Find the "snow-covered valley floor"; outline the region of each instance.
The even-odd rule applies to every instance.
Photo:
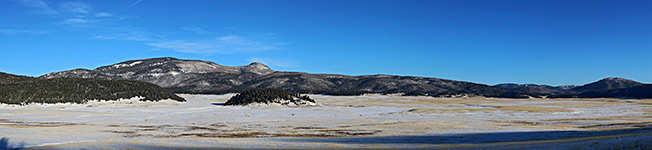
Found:
[[[521,99],[409,97],[385,95],[339,96],[309,95],[322,106],[300,107],[266,106],[221,106],[231,95],[195,95],[181,94],[188,102],[163,101],[159,102],[141,102],[130,100],[115,102],[90,102],[86,104],[31,104],[26,106],[0,105],[0,144],[0,148],[71,149],[174,148],[254,148],[258,149],[273,148],[322,148],[331,149],[368,148],[372,149],[385,148],[404,148],[508,149],[626,149],[631,148],[652,149],[652,100],[594,99]]]

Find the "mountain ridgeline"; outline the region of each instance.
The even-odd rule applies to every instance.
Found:
[[[167,90],[160,87],[154,84],[139,81],[117,80],[90,79],[72,78],[48,79],[40,79],[31,77],[8,74],[0,72],[0,103],[11,104],[46,103],[83,103],[89,100],[109,100],[126,99],[136,97],[142,97],[142,101],[157,101],[165,99],[170,99],[180,101],[185,101],[184,99]]]
[[[90,70],[86,69],[78,69],[47,74],[39,77],[43,79],[66,78],[84,78],[122,80],[135,80],[153,83],[176,93],[211,94],[238,93],[248,89],[256,89],[275,88],[297,93],[310,94],[345,95],[358,95],[368,93],[379,93],[383,94],[400,93],[407,95],[424,95],[442,97],[478,96],[513,98],[544,97],[607,97],[630,98],[652,98],[646,94],[648,85],[629,80],[617,78],[608,78],[594,83],[581,86],[551,86],[539,85],[503,84],[492,86],[468,82],[422,77],[385,75],[374,75],[352,76],[333,74],[312,74],[308,73],[275,71],[263,64],[254,62],[248,65],[232,67],[219,65],[213,62],[197,60],[185,60],[168,57],[136,60],[131,60]]]
[[[534,95],[545,96],[553,98],[652,98],[652,85],[621,78],[615,78],[607,78],[581,86],[574,86],[570,85],[564,86],[554,86],[530,84],[499,84],[494,86],[526,91]]]
[[[112,65],[100,67],[93,70],[81,69],[46,74],[40,77],[44,79],[63,78],[89,78],[123,80],[135,80],[153,83],[177,93],[210,94],[239,93],[248,89],[256,89],[275,88],[297,93],[310,94],[345,95],[358,95],[368,93],[404,93],[408,95],[455,96],[466,95],[470,96],[479,95],[493,97],[511,97],[518,98],[527,97],[528,92],[473,83],[433,78],[402,76],[379,75],[352,76],[332,74],[313,74],[297,72],[287,72],[275,71],[260,63],[254,63],[244,66],[231,67],[219,65],[212,62],[196,60],[185,60],[166,57],[164,58],[157,58],[127,61]]]

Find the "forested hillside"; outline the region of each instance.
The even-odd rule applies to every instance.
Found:
[[[124,98],[143,97],[142,101],[156,101],[166,99],[170,99],[180,101],[185,101],[184,99],[167,90],[160,87],[154,84],[138,81],[116,80],[89,79],[73,78],[47,79],[43,79],[0,73],[0,103],[13,104],[44,103],[83,103],[89,100],[115,100]]]

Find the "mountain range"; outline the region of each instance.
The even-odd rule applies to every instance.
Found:
[[[652,85],[621,78],[611,77],[580,86],[569,85],[561,86],[538,85],[534,84],[499,84],[494,86],[526,91],[533,95],[561,98],[571,98],[575,97],[580,98],[652,98]]]
[[[353,76],[334,74],[314,74],[299,72],[288,72],[272,70],[264,64],[255,62],[244,66],[223,66],[213,62],[198,60],[186,60],[169,57],[125,61],[111,65],[99,67],[92,70],[86,69],[77,69],[51,73],[38,77],[43,79],[64,78],[85,78],[119,80],[134,80],[152,83],[176,93],[211,94],[236,93],[249,89],[276,88],[298,93],[313,94],[344,95],[356,95],[368,93],[380,93],[384,94],[399,93],[406,95],[423,95],[449,97],[474,96],[519,98],[536,97],[588,97],[641,98],[652,98],[652,86],[630,80],[619,78],[606,78],[596,82],[580,86],[555,86],[528,84],[502,84],[491,86],[469,82],[423,77],[386,75],[371,75]]]
[[[232,67],[219,65],[212,62],[197,60],[186,60],[167,57],[163,58],[157,58],[126,61],[111,65],[99,67],[93,70],[83,69],[78,69],[47,74],[40,77],[45,79],[58,78],[89,78],[145,81],[156,84],[177,93],[214,94],[237,93],[247,89],[275,88],[300,93],[339,95],[357,95],[367,93],[404,93],[408,95],[423,95],[444,96],[467,95],[479,95],[497,97],[526,97],[528,93],[516,90],[473,83],[433,78],[403,76],[381,75],[352,76],[333,74],[314,74],[298,72],[290,72],[276,71],[263,64],[255,62],[245,66]]]

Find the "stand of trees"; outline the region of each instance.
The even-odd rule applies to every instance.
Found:
[[[306,101],[314,103],[316,102],[307,96],[301,96],[297,93],[289,92],[284,90],[278,89],[267,88],[265,89],[254,89],[246,90],[234,96],[225,103],[225,105],[245,105],[253,103],[264,103],[266,104],[278,102],[280,100],[286,100],[295,103],[301,101]]]
[[[48,79],[39,79],[30,77],[13,75],[0,73],[0,103],[13,104],[46,103],[84,103],[90,100],[114,100],[126,98],[143,97],[142,101],[156,101],[166,99],[170,99],[180,101],[186,100],[165,89],[153,84],[139,81],[117,80],[88,79],[72,78]]]

